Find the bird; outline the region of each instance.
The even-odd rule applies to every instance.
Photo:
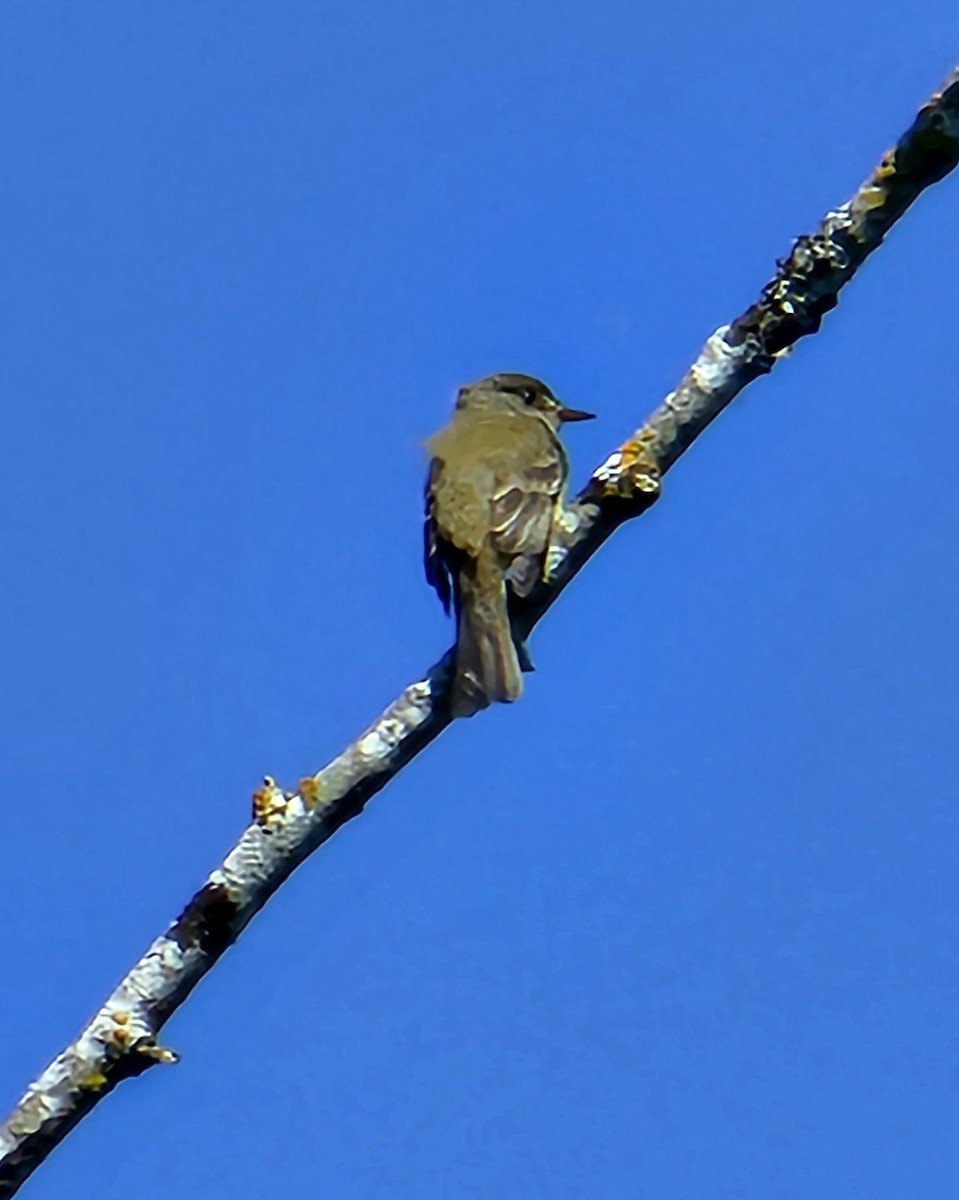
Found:
[[[562,423],[592,419],[594,414],[565,407],[544,382],[525,374],[507,372],[490,375],[459,389],[451,422],[426,442],[430,460],[426,487],[425,572],[448,614],[454,606],[457,628],[454,671],[449,698],[451,716],[468,717],[495,702],[514,702],[523,691],[522,672],[533,668],[524,644],[511,626],[507,591],[524,598],[544,576],[553,529],[563,510],[570,461],[558,434]]]

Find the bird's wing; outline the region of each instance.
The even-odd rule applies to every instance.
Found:
[[[506,474],[492,497],[490,508],[490,538],[497,552],[508,561],[507,576],[513,591],[519,596],[526,596],[541,576],[557,504],[565,484],[567,471],[565,456],[559,446],[545,445],[542,453],[532,461]]]

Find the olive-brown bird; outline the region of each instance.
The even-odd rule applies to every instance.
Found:
[[[593,414],[565,408],[543,382],[524,374],[500,373],[460,389],[451,422],[427,442],[431,460],[426,490],[425,561],[427,578],[438,593],[447,613],[453,600],[457,622],[456,663],[450,701],[453,716],[468,716],[496,701],[511,702],[522,693],[521,669],[533,669],[524,646],[511,629],[506,588],[523,598],[543,576],[553,527],[562,510],[569,469],[568,457],[558,435],[561,422],[591,419]]]

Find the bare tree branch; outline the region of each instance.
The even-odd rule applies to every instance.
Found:
[[[35,1081],[0,1128],[0,1200],[10,1196],[83,1117],[122,1080],[138,1075],[156,1062],[176,1062],[176,1054],[156,1044],[160,1028],[295,868],[353,816],[450,723],[446,700],[451,654],[447,654],[423,679],[410,685],[365,733],[320,772],[301,781],[296,793],[284,792],[269,778],[253,797],[252,823],[174,923],[154,942],[80,1034]],[[642,426],[599,467],[567,512],[562,543],[551,552],[550,578],[516,609],[515,617],[527,632],[546,612],[569,581],[620,524],[648,509],[659,495],[661,477],[746,385],[771,370],[779,357],[805,335],[818,331],[823,315],[836,305],[838,293],[919,194],[954,168],[959,160],[959,67],[919,112],[911,127],[848,202],[827,215],[816,232],[798,240],[755,306],[711,336],[683,380]]]

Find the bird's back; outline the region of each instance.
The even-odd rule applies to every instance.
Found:
[[[492,529],[499,523],[498,510],[513,488],[525,492],[531,486],[557,496],[565,482],[567,470],[566,456],[557,438],[546,422],[531,414],[483,410],[457,413],[455,419],[427,443],[434,462],[429,485],[433,519],[440,535],[466,553],[475,555]]]

